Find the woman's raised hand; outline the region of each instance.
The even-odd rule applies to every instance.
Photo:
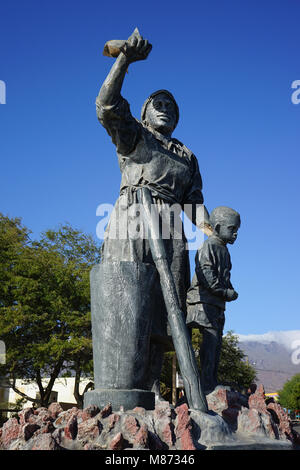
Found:
[[[152,48],[152,46],[147,39],[143,39],[139,32],[137,27],[132,34],[125,43],[120,49],[127,58],[128,62],[131,63],[142,60],[145,60],[148,56]]]

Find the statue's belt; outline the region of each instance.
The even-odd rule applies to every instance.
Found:
[[[181,204],[174,196],[169,193],[159,190],[155,187],[152,186],[148,184],[145,184],[141,185],[130,185],[123,187],[120,191],[120,196],[127,194],[128,200],[128,204],[131,205],[136,201],[132,199],[133,193],[136,193],[139,189],[143,188],[147,188],[150,190],[151,194],[154,199],[157,197],[170,204],[179,204],[181,207]]]

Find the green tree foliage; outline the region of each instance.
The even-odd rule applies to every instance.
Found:
[[[61,374],[75,371],[76,378],[75,387],[75,395],[79,404],[83,403],[79,391],[79,382],[82,372],[89,373],[92,369],[92,355],[90,313],[89,273],[91,266],[99,260],[100,250],[91,237],[66,225],[58,229],[45,232],[39,241],[30,241],[28,229],[22,227],[19,219],[10,220],[6,217],[0,216],[0,235],[4,242],[4,250],[1,243],[0,256],[4,263],[0,274],[2,282],[0,298],[0,323],[1,339],[6,343],[6,363],[0,370],[9,377],[16,392],[25,397],[15,386],[16,377],[36,382],[39,388],[40,404],[44,406],[48,404],[55,379]],[[43,377],[51,378],[47,384],[42,381]]]
[[[238,336],[231,331],[222,337],[222,346],[218,371],[218,380],[220,384],[233,386],[235,388],[241,390],[246,389],[255,381],[256,375],[256,371],[247,361],[244,353],[239,346]],[[199,368],[201,368],[200,357],[199,353],[202,341],[202,335],[198,329],[193,329],[192,338],[192,342],[196,355]]]
[[[164,361],[160,379],[160,390],[162,397],[166,400],[170,402],[172,401],[172,360],[175,353],[173,352],[166,352],[164,355]],[[177,366],[177,371],[178,369],[178,364]]]
[[[10,414],[10,417],[18,417],[18,413],[22,408],[27,399],[24,398],[18,398],[15,403],[10,403],[6,401],[4,402],[0,402],[0,426],[1,428],[6,420],[7,422],[7,411],[4,410],[9,410]]]
[[[300,410],[300,374],[296,374],[288,381],[284,384],[283,388],[279,392],[279,401],[282,406],[290,410]]]
[[[256,376],[256,371],[246,360],[245,355],[238,345],[238,337],[231,332],[228,332],[223,338],[221,354],[218,375],[219,383],[225,385],[230,385],[241,391],[248,388],[255,380]],[[164,364],[161,379],[161,393],[164,398],[170,400],[172,387],[172,355],[175,354],[170,352],[165,354]],[[192,329],[192,343],[199,369],[201,370],[200,356],[199,352],[201,347],[202,339],[202,335],[198,329]]]
[[[223,338],[219,369],[219,382],[225,384],[232,385],[238,389],[248,389],[251,383],[255,382],[256,376],[256,370],[248,362],[246,356],[239,346],[238,336],[233,333],[230,330]]]
[[[21,225],[21,219],[17,218],[11,219],[0,213],[0,307],[6,307],[14,305],[14,299],[13,292],[15,284],[15,267],[19,260],[19,257],[22,253],[24,248],[29,242],[29,230]]]

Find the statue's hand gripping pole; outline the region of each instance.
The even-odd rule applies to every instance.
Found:
[[[184,315],[180,308],[177,294],[173,277],[169,267],[163,240],[160,232],[154,221],[157,220],[155,214],[156,208],[153,202],[151,193],[148,188],[144,187],[138,189],[137,193],[138,199],[144,210],[144,220],[148,230],[149,243],[153,259],[159,274],[161,287],[168,315],[168,320],[177,357],[184,385],[189,408],[204,412],[208,412],[207,401],[202,389],[199,372],[187,327],[185,323]]]

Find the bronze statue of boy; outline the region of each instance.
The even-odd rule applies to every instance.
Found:
[[[229,252],[226,245],[234,243],[237,237],[237,233],[240,226],[240,215],[234,210],[228,207],[221,206],[214,209],[210,215],[210,223],[213,229],[212,235],[207,238],[197,252],[195,260],[195,273],[187,295],[187,317],[186,322],[189,328],[198,327],[203,335],[203,339],[200,352],[201,370],[201,381],[205,394],[212,392],[218,384],[217,377],[225,318],[224,314],[226,303],[237,299],[238,295],[230,282],[231,261]]]

